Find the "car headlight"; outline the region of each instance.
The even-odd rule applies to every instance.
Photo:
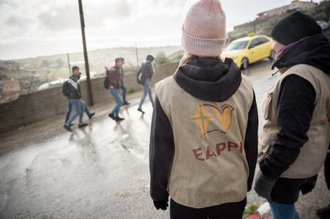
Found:
[[[231,57],[233,60],[235,60],[239,57],[237,56]]]

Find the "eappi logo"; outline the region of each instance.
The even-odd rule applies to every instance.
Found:
[[[201,131],[202,137],[204,140],[204,135],[207,139],[208,137],[208,133],[207,129],[209,122],[213,121],[212,114],[211,114],[207,111],[203,105],[204,104],[197,104],[196,110],[194,115],[191,116],[192,120],[193,118],[192,122],[196,123],[198,127],[199,127]]]
[[[194,115],[191,116],[192,120],[192,122],[196,123],[199,128],[200,128],[202,136],[203,139],[208,138],[208,134],[213,132],[217,132],[226,133],[230,127],[232,123],[232,113],[234,109],[235,108],[228,104],[223,105],[220,110],[215,103],[213,106],[212,104],[197,104],[196,110]],[[216,122],[214,121],[219,121],[222,127],[222,129],[221,130],[217,129],[212,130],[208,130],[208,126],[210,122]],[[212,114],[208,112],[206,108],[212,108],[217,120],[213,119],[213,115]]]

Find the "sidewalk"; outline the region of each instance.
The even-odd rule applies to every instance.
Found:
[[[17,149],[26,146],[30,143],[35,141],[39,142],[47,140],[52,138],[62,133],[68,132],[63,128],[65,116],[65,114],[60,115],[48,119],[28,125],[19,129],[0,134],[0,138],[1,142],[0,147],[0,155],[9,151]],[[93,118],[93,122],[102,119],[109,114],[114,105],[111,95],[109,93],[109,101],[97,104],[92,107],[89,107],[90,112],[95,112],[96,114]],[[128,108],[136,105],[136,109],[143,92],[140,91],[127,96],[128,101],[131,103],[129,106],[122,107],[121,112],[125,112]],[[88,117],[84,113],[84,122],[89,122]],[[79,118],[77,118],[73,123],[77,123]],[[148,96],[145,101],[148,102]]]

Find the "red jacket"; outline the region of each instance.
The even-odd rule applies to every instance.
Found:
[[[111,88],[120,89],[122,77],[122,73],[119,68],[115,66],[116,67],[113,67],[106,71],[107,75],[109,79],[109,88]]]

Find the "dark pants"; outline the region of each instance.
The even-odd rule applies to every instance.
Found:
[[[326,160],[324,166],[324,172],[327,185],[327,186],[330,191],[330,155],[329,151],[328,151]]]
[[[122,94],[123,100],[124,103],[128,101],[126,101],[126,96],[127,90],[123,83],[121,83],[121,85],[120,89],[122,90]]]
[[[316,176],[310,178],[304,179],[293,179],[281,178],[277,179],[275,186],[273,188],[271,195],[272,201],[276,202],[280,204],[290,205],[294,205],[297,201],[299,196],[300,191],[305,195],[313,190],[316,184],[317,179],[317,175],[314,175]]]
[[[198,209],[187,207],[180,204],[171,199],[170,208],[170,218],[173,219],[242,219],[244,210],[246,205],[246,199],[240,202],[232,203],[227,203],[220,205],[206,208]]]

